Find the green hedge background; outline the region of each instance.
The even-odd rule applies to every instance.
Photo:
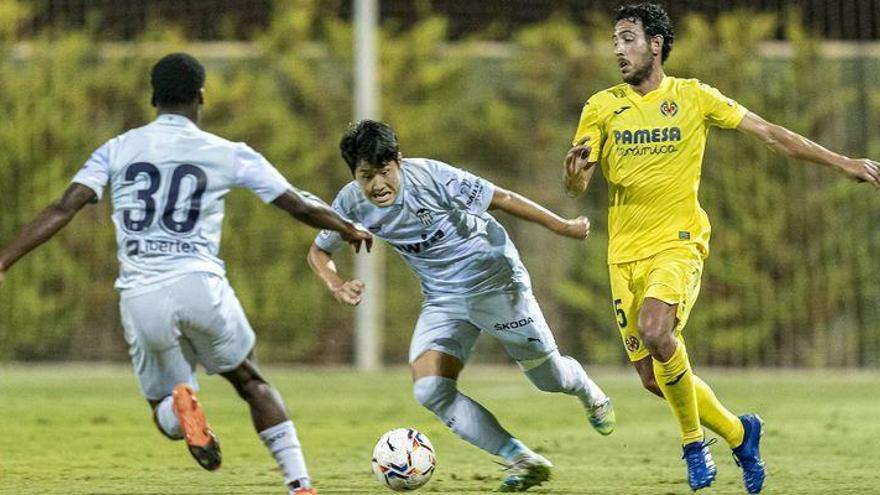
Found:
[[[352,28],[340,19],[319,14],[312,1],[281,2],[270,29],[256,38],[245,57],[195,50],[174,27],[155,28],[137,42],[118,46],[97,42],[98,32],[57,30],[23,36],[14,28],[32,13],[23,2],[3,2],[0,15],[0,242],[7,242],[17,228],[57,197],[92,151],[115,134],[151,121],[148,68],[165,52],[192,50],[209,66],[203,129],[250,144],[269,158],[296,185],[329,200],[350,177],[336,146],[352,114]],[[426,13],[412,28],[384,25],[381,34],[381,116],[397,128],[405,155],[434,157],[473,171],[568,215],[587,214],[594,220],[593,237],[583,245],[502,216],[531,273],[536,293],[564,351],[594,363],[624,363],[611,303],[606,264],[606,190],[600,178],[585,199],[570,200],[561,193],[561,164],[584,100],[594,92],[619,82],[610,44],[611,21],[598,17],[585,24],[558,17],[519,31],[503,45],[476,38],[448,44],[444,19]],[[704,164],[701,200],[713,223],[713,237],[701,295],[686,331],[692,358],[702,364],[749,366],[880,366],[880,194],[819,167],[781,158],[739,132],[713,130]],[[763,50],[780,26],[773,16],[738,11],[711,22],[697,16],[681,19],[667,74],[702,79],[759,114],[851,156],[880,156],[877,113],[880,108],[880,60],[867,56],[824,57],[821,41],[795,23],[787,26],[783,55]],[[113,283],[118,268],[107,200],[87,208],[58,237],[15,266],[0,291],[0,360],[126,360]],[[232,282],[258,334],[261,360],[304,363],[351,363],[354,311],[337,304],[310,272],[304,260],[315,231],[295,223],[244,191],[229,195],[222,250]],[[386,363],[402,363],[419,310],[417,282],[395,254],[386,255],[387,309],[383,338]],[[478,360],[505,360],[499,346],[482,341]],[[351,271],[350,257],[342,256],[341,269]]]

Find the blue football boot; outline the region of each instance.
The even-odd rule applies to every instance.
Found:
[[[688,473],[688,482],[691,489],[695,491],[704,488],[709,487],[715,479],[717,474],[717,470],[710,451],[708,447],[716,441],[714,439],[708,442],[697,441],[689,443],[683,447],[683,454],[682,458],[686,461]]]
[[[763,433],[763,422],[757,414],[746,414],[739,417],[744,427],[744,435],[742,444],[738,447],[733,449],[733,454],[736,464],[742,468],[744,485],[748,493],[756,494],[761,492],[765,477],[765,466],[760,457],[759,448],[760,439]]]

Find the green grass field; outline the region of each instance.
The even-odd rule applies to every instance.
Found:
[[[0,366],[0,494],[200,494],[284,494],[277,471],[251,429],[246,407],[221,378],[202,377],[202,401],[224,448],[224,467],[216,473],[204,472],[191,460],[182,443],[166,441],[155,429],[128,366],[61,366]],[[477,367],[464,371],[461,388],[495,412],[504,426],[555,463],[554,480],[533,492],[561,494],[689,494],[677,441],[677,429],[665,404],[639,388],[634,372],[609,368],[592,373],[616,401],[618,430],[606,439],[591,431],[578,404],[571,397],[538,393],[514,367]],[[762,451],[770,469],[765,493],[785,494],[880,493],[880,377],[877,373],[707,370],[700,374],[714,385],[720,397],[736,411],[757,410],[767,421]],[[408,374],[402,367],[371,376],[338,369],[307,370],[271,367],[266,370],[288,401],[308,457],[310,470],[322,494],[391,493],[371,479],[370,450],[381,433],[394,427],[413,426],[428,434],[438,451],[438,471],[422,492],[468,494],[494,491],[501,474],[491,457],[458,439],[411,398]],[[712,448],[720,472],[716,484],[702,494],[743,494],[739,471],[722,442]]]

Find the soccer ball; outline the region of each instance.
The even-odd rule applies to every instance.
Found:
[[[372,470],[379,482],[395,491],[404,491],[415,490],[426,484],[430,479],[435,469],[436,459],[433,447],[429,439],[423,434],[414,429],[408,428],[403,428],[390,431],[381,436],[373,451],[372,462]]]

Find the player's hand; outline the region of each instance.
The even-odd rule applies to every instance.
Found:
[[[363,282],[359,280],[350,280],[352,281],[347,281],[337,287],[332,289],[333,294],[336,300],[342,303],[354,306],[358,305],[361,301],[365,286]]]
[[[859,182],[867,182],[876,188],[880,188],[880,163],[869,159],[849,159],[842,168],[843,172],[853,179]]]
[[[590,222],[588,218],[583,216],[572,219],[566,220],[563,229],[558,233],[560,234],[574,239],[581,240],[586,239],[590,232]]]
[[[585,136],[574,146],[567,152],[564,163],[565,169],[564,185],[567,193],[573,196],[583,193],[586,188],[586,180],[585,173],[592,167],[588,161],[593,148],[588,144],[589,136]]]
[[[366,247],[367,252],[370,252],[373,244],[373,237],[371,233],[358,224],[352,224],[349,230],[345,232],[341,232],[340,234],[343,239],[354,247],[356,252],[360,252],[362,242]]]

